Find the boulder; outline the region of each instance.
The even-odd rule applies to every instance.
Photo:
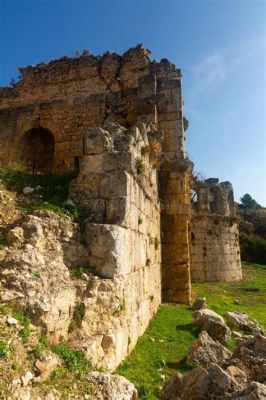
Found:
[[[249,315],[243,312],[227,312],[226,314],[226,318],[229,326],[232,328],[241,329],[239,330],[244,330],[247,328],[249,328]]]
[[[110,373],[106,373],[94,372],[89,375],[88,379],[95,385],[95,390],[93,398],[95,400],[138,400],[139,398],[137,390],[133,384],[128,380],[122,376],[117,375],[113,375]]]
[[[54,371],[59,365],[60,364],[60,360],[57,355],[51,352],[46,352],[42,357],[36,361],[35,366],[37,370],[40,375],[36,378],[33,380],[36,382],[40,382],[44,381],[49,378]]]
[[[199,336],[199,337],[191,346],[188,352],[187,359],[190,362],[195,362],[203,365],[207,365],[210,363],[218,363],[222,362],[230,357],[233,354],[227,349],[219,342],[212,339],[206,331],[202,331]]]
[[[231,335],[231,332],[229,328],[225,323],[223,317],[211,310],[207,309],[201,309],[203,310],[193,311],[193,324],[197,326],[199,329],[207,331],[210,336],[215,340],[219,340],[222,343],[226,343],[229,339]]]
[[[229,374],[218,365],[214,363],[210,363],[208,368],[196,368],[183,375],[181,373],[174,376],[167,382],[165,384],[162,390],[161,397],[162,400],[214,400],[219,399],[224,400],[230,397],[231,393],[243,389],[243,385],[239,383]]]
[[[194,400],[205,399],[208,391],[209,382],[209,378],[208,373],[204,368],[195,368],[184,375],[183,379],[182,396],[181,395],[182,400],[189,399]]]
[[[25,388],[32,380],[34,376],[31,371],[27,371],[21,378],[22,383]]]
[[[265,332],[264,328],[256,321],[251,319],[247,313],[241,312],[233,311],[235,312],[227,312],[226,315],[226,319],[228,323],[228,325],[232,328],[238,329],[247,332],[251,332],[254,334],[259,333],[264,334]]]
[[[245,336],[242,338],[237,340],[237,346],[233,354],[233,357],[241,357],[241,354],[243,354],[243,348],[247,349],[247,354],[251,355],[252,357],[257,358],[265,359],[265,363],[266,361],[266,336],[260,335],[261,334],[258,334],[254,335]]]
[[[35,189],[35,188],[28,186],[27,186],[23,188],[23,194],[26,195],[34,193]]]
[[[229,396],[224,398],[226,400],[265,400],[266,398],[266,385],[258,383],[259,382],[250,382],[244,390],[235,391],[234,393]]]
[[[208,308],[208,304],[206,298],[197,298],[194,302],[192,306],[192,310],[195,311]]]
[[[186,399],[195,400],[205,400],[208,391],[209,379],[207,370],[203,368],[196,368],[183,375],[178,373],[178,374],[174,376],[168,381],[167,381],[162,390],[161,397],[162,400],[188,400]]]

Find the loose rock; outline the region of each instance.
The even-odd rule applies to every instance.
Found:
[[[199,337],[191,346],[188,353],[187,359],[190,363],[191,361],[199,363],[203,365],[207,365],[210,363],[219,363],[230,357],[233,354],[220,343],[214,340],[210,337],[206,331],[202,331],[199,336]]]
[[[231,335],[231,332],[229,328],[225,323],[223,317],[211,310],[207,309],[202,309],[193,313],[193,324],[203,330],[207,331],[210,336],[215,340],[218,340],[223,343],[226,343],[229,339]]]
[[[137,390],[132,383],[125,378],[121,376],[108,373],[93,372],[89,376],[89,380],[96,385],[95,386],[94,400],[137,400],[139,399]]]

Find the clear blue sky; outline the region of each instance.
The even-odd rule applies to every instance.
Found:
[[[69,1],[63,0],[43,1],[39,0],[25,1],[0,0],[0,86],[8,85],[12,77],[17,78],[17,67],[40,62],[67,55],[72,56],[76,50],[82,51],[85,47],[95,54],[100,54],[108,50],[122,53],[128,48],[142,41],[152,52],[152,56],[157,59],[168,58],[182,69],[186,116],[191,123],[187,133],[187,150],[195,165],[195,170],[202,173],[205,177],[218,177],[222,180],[230,180],[234,184],[236,201],[246,192],[250,193],[257,201],[266,206],[266,1],[248,0],[160,0],[127,0]]]

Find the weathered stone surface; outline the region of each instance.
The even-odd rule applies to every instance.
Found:
[[[257,382],[251,382],[246,389],[237,391],[229,396],[225,397],[225,400],[262,400],[266,399],[266,385],[261,384]]]
[[[219,183],[219,180],[213,178],[203,181],[193,179],[192,186],[194,191],[192,197],[191,239],[190,251],[191,259],[191,279],[195,282],[218,281],[232,281],[242,279],[242,271],[240,257],[240,253],[237,220],[235,217],[235,209],[232,185],[228,182]]]
[[[115,225],[99,224],[87,224],[85,236],[87,243],[90,244],[89,264],[95,266],[97,271],[102,277],[111,278],[131,272],[129,260],[129,249],[124,243],[130,243],[129,231],[128,230]]]
[[[180,399],[184,400],[186,399],[197,400],[201,400],[205,399],[207,394],[208,388],[209,379],[207,371],[203,368],[196,368],[184,375],[178,374],[169,380],[165,385],[162,391],[162,395],[161,396],[163,400],[173,400]]]
[[[77,225],[72,223],[69,218],[63,219],[50,212],[40,211],[35,211],[33,215],[27,215],[20,228],[23,232],[23,241],[19,243],[13,242],[7,249],[5,257],[1,264],[0,273],[0,278],[2,282],[2,293],[8,292],[9,294],[13,292],[17,302],[25,309],[29,309],[34,322],[42,325],[51,341],[57,341],[60,336],[66,338],[75,300],[75,294],[76,290],[70,278],[69,269],[76,266],[80,263],[87,263],[88,257],[87,249],[79,243],[79,234]]]
[[[226,314],[226,318],[230,327],[242,330],[246,332],[251,332],[255,334],[257,333],[261,334],[265,334],[265,331],[263,327],[256,321],[251,319],[248,314],[241,312],[227,312]]]
[[[112,375],[108,373],[93,372],[89,375],[88,379],[96,385],[95,389],[94,398],[96,400],[138,400],[139,398],[138,393],[136,389],[132,383],[125,378],[121,376],[117,375]]]
[[[229,326],[233,328],[237,328],[241,330],[245,329],[249,327],[249,318],[248,314],[241,312],[227,312],[226,315],[225,315],[228,322]]]
[[[60,365],[61,361],[60,360],[55,354],[50,352],[46,352],[46,353],[42,355],[40,359],[39,359],[35,362],[35,366],[39,374],[39,376],[33,380],[36,382],[40,382],[44,381],[49,378],[56,368]]]
[[[208,308],[208,304],[206,298],[197,298],[194,302],[192,306],[192,310],[195,311],[203,309]]]
[[[197,362],[200,364],[207,365],[210,363],[220,363],[228,358],[233,354],[229,350],[225,348],[222,344],[217,341],[215,341],[210,337],[206,331],[200,333],[199,337],[190,347],[188,352],[187,359],[190,362]]]
[[[230,329],[228,327],[225,323],[223,318],[218,314],[211,310],[207,309],[199,310],[193,313],[193,323],[201,329],[206,331],[214,340],[218,340],[223,343],[225,343],[229,340],[231,333]]]

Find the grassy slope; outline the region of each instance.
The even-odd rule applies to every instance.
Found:
[[[123,375],[132,381],[137,387],[143,399],[152,400],[158,399],[159,392],[165,378],[177,371],[184,371],[189,368],[184,359],[188,348],[198,334],[191,326],[192,314],[188,307],[167,305],[160,308],[155,319],[151,322],[147,331],[139,340],[136,347],[131,354],[122,365],[118,368],[117,372]],[[244,280],[240,282],[228,283],[216,283],[194,284],[193,288],[197,297],[206,297],[208,301],[210,308],[223,315],[227,311],[244,311],[248,313],[262,324],[266,325],[266,266],[253,264],[244,263],[243,267],[244,275]],[[156,341],[151,341],[152,337]]]
[[[26,213],[35,210],[48,210],[53,211],[61,215],[66,215],[71,217],[76,222],[82,222],[85,217],[84,212],[76,207],[68,206],[64,204],[68,197],[68,190],[70,182],[74,178],[74,174],[62,175],[52,175],[38,174],[34,175],[30,173],[21,171],[8,170],[0,168],[0,181],[6,189],[11,190],[17,193],[17,195],[21,195],[23,188],[27,186],[34,187],[40,186],[39,190],[33,194],[33,198],[30,196],[25,196],[25,202],[20,202],[20,206],[16,207]]]

